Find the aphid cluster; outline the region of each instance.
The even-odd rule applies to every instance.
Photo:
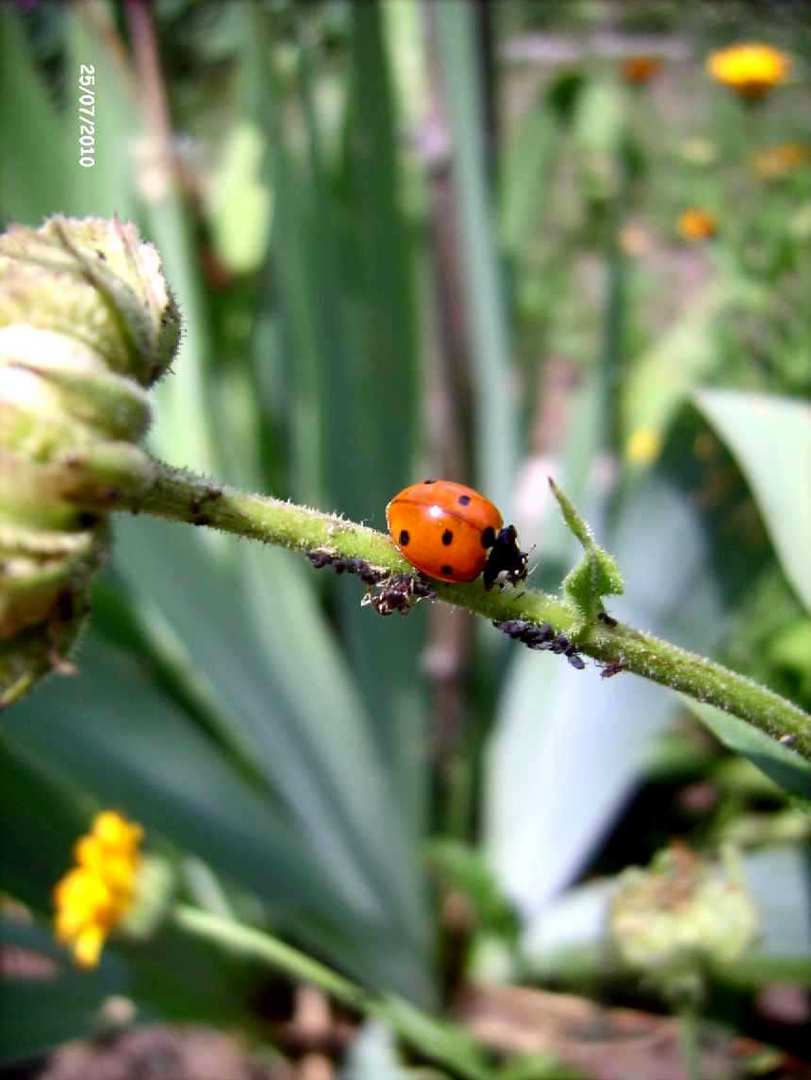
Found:
[[[405,615],[420,599],[433,599],[436,595],[428,582],[412,574],[393,574],[383,569],[373,567],[363,559],[338,555],[326,549],[320,548],[307,552],[307,558],[316,569],[331,567],[336,574],[350,573],[359,577],[369,588],[361,602],[363,606],[371,606],[378,614],[386,616],[398,611]]]
[[[363,559],[337,555],[326,549],[320,548],[305,553],[315,569],[330,567],[339,575],[345,572],[357,575],[366,585],[375,585],[387,578],[389,574],[386,570],[375,568]]]
[[[581,670],[585,669],[585,663],[572,642],[565,634],[556,634],[553,628],[548,623],[538,624],[521,619],[514,619],[501,622],[493,622],[495,627],[512,639],[520,641],[531,649],[539,651],[550,651],[556,654],[563,654],[574,669]]]
[[[397,611],[402,615],[406,614],[422,599],[434,599],[436,594],[428,582],[416,576],[406,573],[393,575],[378,584],[376,589],[369,590],[362,600],[362,606],[371,606],[379,615],[387,616]]]

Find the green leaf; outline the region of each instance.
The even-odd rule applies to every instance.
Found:
[[[518,427],[511,383],[510,344],[503,290],[497,256],[487,180],[484,139],[483,92],[475,41],[474,8],[462,0],[447,0],[433,6],[436,29],[436,43],[454,155],[455,196],[452,207],[457,216],[461,273],[465,295],[475,404],[476,474],[483,490],[509,515],[517,456],[516,435]]]
[[[50,910],[52,889],[57,879],[69,865],[73,844],[87,825],[91,806],[49,771],[45,762],[41,762],[0,737],[0,819],[3,823],[2,863],[0,867],[0,890],[41,911]]]
[[[602,597],[608,595],[620,595],[624,590],[623,580],[615,559],[597,544],[589,527],[568,498],[549,477],[549,484],[560,506],[566,524],[584,548],[584,556],[580,562],[566,577],[563,583],[564,593],[572,602],[582,617],[584,624],[588,625],[595,621],[598,614],[602,609]]]
[[[696,393],[697,404],[736,458],[751,488],[787,579],[807,608],[811,611],[811,460],[811,406],[803,401],[763,394],[724,390],[701,390]]]
[[[356,865],[339,864],[326,848],[316,853],[276,799],[248,780],[214,739],[162,695],[136,658],[102,644],[91,633],[80,655],[83,673],[73,680],[52,680],[4,716],[5,737],[12,750],[48,767],[63,784],[82,787],[98,806],[117,807],[146,827],[205,860],[214,870],[262,898],[272,913],[304,941],[375,986],[405,985],[416,996],[428,994],[416,947],[394,921],[372,882],[363,878]],[[55,853],[50,879],[56,881],[70,856],[69,844],[61,855]],[[334,806],[318,819],[326,830],[328,813],[342,815]],[[312,790],[313,777],[302,781]],[[343,848],[339,823],[337,835]]]
[[[680,695],[686,707],[704,723],[725,746],[747,758],[789,794],[811,801],[811,763],[787,746],[768,736],[748,723],[711,705],[699,702],[684,695]]]
[[[65,74],[67,83],[67,113],[62,126],[70,138],[68,160],[60,178],[64,188],[62,209],[74,215],[117,216],[125,221],[131,218],[134,210],[135,143],[139,120],[134,78],[130,83],[130,72],[117,51],[117,30],[111,11],[103,5],[96,5],[91,12],[88,5],[72,5],[68,12]],[[81,64],[92,64],[95,70],[93,117],[95,145],[93,168],[79,166],[79,96],[88,92],[78,85]]]
[[[119,524],[118,549],[121,567],[133,583],[150,625],[174,643],[179,665],[201,688],[201,697],[222,740],[261,780],[266,795],[282,805],[299,836],[302,853],[312,853],[342,898],[337,907],[347,913],[365,911],[372,924],[408,949],[408,962],[401,956],[400,967],[397,987],[418,997],[427,995],[425,972],[416,970],[426,957],[428,930],[410,821],[392,790],[393,765],[377,752],[372,715],[367,712],[345,667],[338,644],[315,603],[312,574],[290,553],[255,545],[242,554],[235,538],[225,538],[217,559],[199,534],[174,524],[140,519]],[[373,962],[389,969],[394,955],[384,950]],[[192,600],[202,581],[205,585],[205,599]],[[380,980],[380,971],[365,973],[367,981]],[[358,604],[356,582],[350,582],[354,603]]]
[[[516,911],[504,894],[483,852],[461,842],[451,839],[438,839],[431,843],[428,850],[428,861],[437,878],[445,885],[464,894],[470,901],[475,911],[477,923],[480,929],[514,941],[518,930],[518,921]]]
[[[22,949],[36,957],[37,969],[43,971],[40,977],[15,978],[10,975],[4,977],[2,990],[3,1006],[0,1010],[0,1062],[22,1061],[42,1054],[69,1040],[90,1036],[99,1031],[102,1025],[100,1011],[103,1002],[112,994],[127,994],[129,989],[125,965],[108,955],[103,956],[100,966],[91,972],[76,969],[45,928],[5,917],[0,922],[0,948]]]
[[[626,436],[626,455],[632,468],[647,465],[654,458],[677,411],[697,384],[712,373],[719,361],[715,330],[719,318],[741,294],[741,285],[724,279],[710,285],[688,308],[686,312],[631,367],[621,389],[623,429]],[[635,445],[637,438],[640,443],[651,447],[650,452],[637,451]]]
[[[68,149],[67,132],[40,79],[31,62],[28,48],[18,19],[9,5],[3,5],[0,11],[0,128],[6,150],[0,157],[0,215],[21,223],[38,225],[43,216],[68,209],[64,204],[64,175],[67,170]],[[70,167],[82,172],[88,171],[71,162]]]

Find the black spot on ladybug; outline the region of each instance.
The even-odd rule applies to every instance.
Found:
[[[458,499],[458,503],[463,506],[467,506],[471,501],[470,496],[466,495],[461,495]]]
[[[410,541],[410,533],[404,529],[400,531],[399,538],[399,543],[403,546],[407,546]]]
[[[435,479],[426,479],[423,483],[427,485],[436,483]]]
[[[482,547],[486,549],[492,547],[495,542],[496,536],[495,531],[492,526],[488,526],[482,531],[481,540]]]
[[[441,541],[443,545],[448,546],[452,543],[453,539],[453,533],[450,529],[445,529],[441,537]]]
[[[453,570],[452,566],[446,564],[441,567],[441,573],[446,576],[451,577],[453,576]]]

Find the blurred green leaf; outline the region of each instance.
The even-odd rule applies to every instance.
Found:
[[[105,999],[114,994],[126,994],[129,989],[129,980],[125,966],[115,958],[105,955],[99,967],[90,972],[77,969],[47,931],[35,924],[20,921],[12,917],[0,918],[0,949],[21,950],[30,955],[29,972],[25,977],[26,964],[20,964],[21,975],[4,974],[2,992],[3,1006],[0,1010],[0,1061],[8,1064],[36,1057],[69,1040],[92,1036],[104,1026],[100,1010]]]
[[[811,802],[811,763],[794,751],[742,720],[713,706],[699,702],[684,695],[680,695],[686,707],[703,722],[724,745],[747,758],[787,792]]]
[[[213,721],[226,743],[262,777],[266,792],[281,804],[351,910],[410,945],[409,959],[398,974],[418,996],[426,994],[426,950],[427,928],[410,822],[392,796],[390,766],[380,759],[369,714],[365,711],[309,586],[312,575],[289,553],[254,546],[237,560],[238,540],[226,539],[223,560],[209,551],[199,535],[176,525],[138,520],[122,524],[119,535],[120,566],[149,605],[167,624],[194,678],[204,683]],[[193,597],[205,581],[205,619]],[[378,957],[388,969],[391,961]]]
[[[212,237],[219,255],[227,267],[237,273],[247,273],[257,270],[265,257],[271,220],[272,202],[269,189],[260,181],[259,168],[264,151],[264,139],[254,124],[244,121],[233,128],[221,152],[222,157],[212,182],[209,198],[209,217],[212,228]]]
[[[513,940],[516,936],[517,922],[515,912],[500,890],[499,885],[481,852],[474,848],[453,839],[439,839],[431,842],[428,849],[428,861],[437,879],[445,889],[460,892],[467,898],[474,910],[478,929]]]
[[[62,127],[69,139],[68,161],[62,175],[62,211],[80,216],[117,216],[124,220],[132,219],[135,208],[134,174],[138,164],[136,149],[137,116],[136,89],[111,12],[102,4],[71,5],[68,13],[66,59],[67,105]],[[79,166],[79,118],[80,96],[88,92],[79,85],[80,66],[91,64],[95,71],[92,105],[95,143],[93,168]]]
[[[3,5],[0,11],[0,125],[7,150],[0,156],[0,216],[23,224],[38,225],[43,217],[51,213],[69,211],[64,204],[64,173],[67,168],[81,169],[74,161],[68,167],[68,133],[32,64],[21,27],[10,5]]]
[[[800,400],[729,390],[701,390],[696,395],[697,404],[736,458],[750,485],[786,576],[807,609],[811,611],[811,455],[811,406]]]
[[[509,331],[495,245],[493,211],[487,183],[482,114],[482,83],[474,45],[473,8],[462,0],[447,0],[431,9],[436,22],[438,50],[454,150],[455,197],[468,326],[472,355],[475,404],[474,431],[476,452],[476,474],[482,488],[510,518],[514,474],[517,460],[515,404],[511,388]]]
[[[662,441],[678,409],[696,386],[714,372],[720,358],[715,344],[714,329],[716,321],[732,302],[739,288],[725,278],[709,285],[672,327],[658,337],[654,344],[630,367],[622,391],[623,430],[627,441],[640,432],[652,440]]]
[[[549,180],[560,145],[561,136],[558,119],[548,105],[549,95],[532,107],[522,118],[508,145],[505,157],[500,203],[501,233],[506,250],[514,255],[520,254],[535,233],[536,226],[547,207]]]
[[[52,681],[14,710],[5,725],[8,745],[48,764],[55,774],[89,791],[101,805],[121,808],[130,816],[209,862],[214,869],[260,895],[274,912],[311,944],[372,983],[405,985],[406,991],[425,994],[424,978],[412,945],[398,958],[393,934],[387,950],[380,947],[392,932],[388,914],[370,891],[370,882],[352,878],[353,867],[328,859],[322,864],[306,848],[283,812],[261,791],[252,787],[216,745],[157,691],[133,658],[102,644],[90,636],[81,658],[88,675],[60,684]],[[54,878],[62,872],[68,851],[54,870]]]
[[[91,806],[88,800],[49,771],[47,760],[42,761],[0,737],[0,817],[3,823],[2,863],[0,867],[0,889],[41,911],[50,911],[52,891],[57,879],[69,867],[74,843],[87,824]]]

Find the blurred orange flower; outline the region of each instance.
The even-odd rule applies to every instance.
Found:
[[[677,226],[679,234],[683,239],[693,242],[707,239],[713,237],[717,231],[717,220],[713,214],[700,208],[691,207],[685,210],[679,217]]]
[[[130,911],[135,895],[136,878],[141,864],[140,845],[144,831],[114,811],[104,811],[96,816],[91,832],[78,840],[74,852],[76,865],[61,878],[54,889],[56,938],[71,948],[77,964],[84,967],[97,966],[105,939]]]
[[[786,143],[767,148],[756,153],[753,159],[753,165],[757,174],[764,179],[778,179],[787,175],[811,160],[811,145],[796,143]]]
[[[621,74],[624,81],[632,85],[645,85],[655,76],[659,73],[662,67],[662,60],[658,56],[641,54],[627,57],[621,62]]]
[[[786,80],[791,66],[791,61],[788,55],[769,45],[757,43],[742,43],[711,53],[706,62],[707,71],[717,81],[727,86],[743,97],[752,100],[760,99],[773,88]]]

